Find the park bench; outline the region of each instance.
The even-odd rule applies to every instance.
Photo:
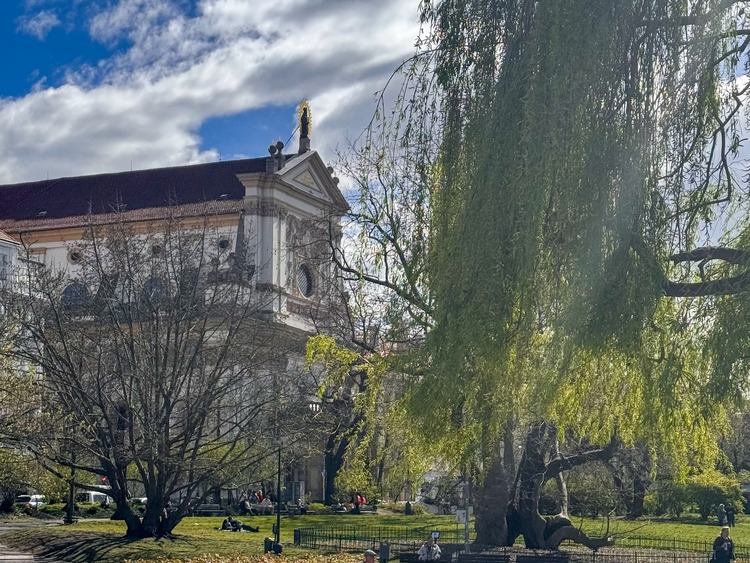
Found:
[[[222,516],[226,514],[226,510],[222,508],[220,504],[205,504],[205,503],[196,507],[194,514],[197,516]]]
[[[500,552],[492,553],[493,552],[471,553],[462,552],[458,554],[458,563],[509,563],[510,559],[509,554]]]

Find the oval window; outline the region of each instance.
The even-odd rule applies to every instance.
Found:
[[[297,285],[300,292],[306,297],[310,297],[314,291],[314,287],[312,274],[309,268],[305,264],[298,267],[297,276]]]

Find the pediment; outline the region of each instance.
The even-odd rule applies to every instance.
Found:
[[[276,173],[283,181],[294,189],[334,207],[346,209],[348,205],[343,197],[330,173],[316,151],[310,151],[287,162],[285,167]]]

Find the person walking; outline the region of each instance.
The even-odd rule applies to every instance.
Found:
[[[364,552],[364,559],[363,563],[375,563],[375,560],[376,554],[373,550],[369,549]]]
[[[727,515],[725,507],[723,503],[720,503],[717,508],[717,516],[718,522],[720,526],[727,526]]]
[[[713,554],[712,558],[713,563],[730,563],[735,558],[733,541],[729,538],[730,526],[723,526],[719,536],[713,541]]]
[[[736,510],[734,506],[731,502],[728,502],[725,507],[726,514],[727,520],[727,524],[730,528],[735,526]]]

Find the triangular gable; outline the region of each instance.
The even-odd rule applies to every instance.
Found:
[[[20,246],[20,243],[16,240],[11,237],[1,230],[0,231],[0,242],[2,242],[16,245]]]
[[[309,151],[286,162],[285,167],[276,173],[284,182],[300,192],[325,202],[327,205],[339,208],[342,212],[348,209],[348,205],[336,184],[331,174],[316,151]]]

